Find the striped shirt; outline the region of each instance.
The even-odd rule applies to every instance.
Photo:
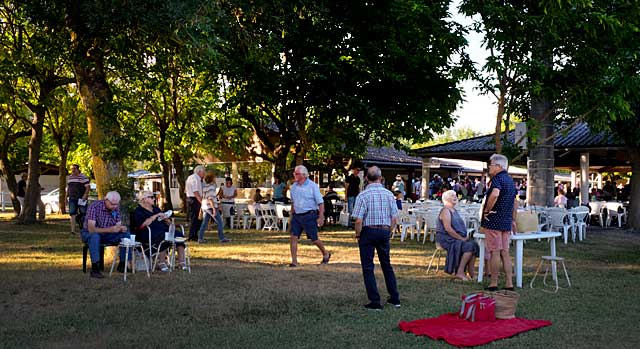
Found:
[[[67,196],[72,199],[78,199],[83,197],[85,193],[86,189],[90,184],[90,182],[86,175],[81,173],[77,176],[72,174],[67,176]]]
[[[115,225],[119,222],[121,222],[121,219],[119,209],[111,211],[106,208],[104,200],[98,200],[90,205],[87,210],[86,217],[84,224],[84,229],[88,229],[88,221],[92,220],[96,222],[95,227],[98,228],[107,228]]]
[[[391,219],[398,216],[398,210],[395,199],[392,193],[379,183],[371,183],[357,196],[352,216],[363,221],[363,226],[383,225],[387,226],[391,226]]]

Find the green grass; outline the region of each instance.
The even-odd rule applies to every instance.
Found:
[[[69,235],[66,219],[54,216],[45,223],[32,226],[15,225],[6,215],[0,218],[0,347],[20,348],[35,347],[167,347],[171,346],[255,348],[274,347],[411,347],[430,348],[449,347],[446,343],[398,331],[397,322],[430,317],[457,310],[461,295],[482,288],[488,284],[456,282],[442,272],[426,275],[426,266],[434,244],[392,241],[392,259],[397,275],[402,301],[402,309],[387,308],[378,314],[365,311],[361,306],[367,302],[353,233],[337,228],[328,228],[320,235],[333,255],[330,265],[318,265],[321,257],[316,248],[304,240],[300,245],[300,267],[293,269],[286,267],[290,260],[287,234],[282,233],[233,230],[226,235],[233,239],[233,244],[192,245],[193,273],[176,272],[169,275],[153,274],[150,280],[142,273],[133,275],[126,284],[119,273],[98,281],[81,272],[81,243],[78,237]],[[601,230],[590,229],[585,242],[566,245],[558,242],[558,255],[566,257],[573,287],[551,294],[527,288],[521,289],[517,315],[525,318],[550,320],[554,325],[490,344],[485,347],[582,348],[634,348],[640,346],[640,305],[636,298],[640,288],[640,235],[615,229]],[[547,243],[528,241],[525,246],[524,283],[527,287],[540,255],[549,253]],[[381,295],[387,297],[380,269],[376,268]],[[109,264],[112,255],[109,251],[105,256]]]

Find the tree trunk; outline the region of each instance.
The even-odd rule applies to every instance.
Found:
[[[67,169],[66,171],[67,165],[68,153],[60,149],[60,163],[58,167],[59,171],[59,198],[58,202],[61,214],[66,214],[66,185]]]
[[[530,158],[528,162],[528,173],[529,181],[527,187],[527,198],[529,205],[542,206],[553,206],[554,195],[553,191],[554,183],[554,149],[553,128],[553,119],[550,102],[543,99],[533,99],[531,111],[533,117],[538,123],[538,130],[536,143],[529,153]]]
[[[106,144],[113,142],[112,137],[117,137],[120,133],[117,116],[112,109],[112,94],[108,85],[102,66],[101,58],[94,57],[94,64],[88,66],[79,63],[75,64],[76,76],[81,97],[86,111],[88,128],[88,137],[92,155],[93,169],[100,198],[104,197],[106,188],[112,178],[125,176],[122,158],[115,158],[116,152],[105,148]],[[109,152],[110,156],[104,156],[105,151]]]
[[[171,199],[170,176],[170,166],[166,159],[165,154],[165,134],[164,130],[160,130],[160,133],[158,145],[156,149],[156,153],[158,160],[160,164],[162,175],[162,181],[161,183],[163,196],[162,209],[164,211],[169,210],[173,210],[172,197]]]
[[[41,191],[41,187],[39,183],[40,171],[40,163],[39,163],[43,133],[44,118],[46,110],[38,106],[33,114],[32,127],[32,133],[29,145],[28,175],[25,195],[24,206],[21,210],[18,221],[25,224],[32,224],[37,222],[36,217],[37,210],[40,202]],[[45,216],[44,207],[41,207],[40,217],[43,221]],[[47,91],[42,91],[40,96],[47,95]]]
[[[629,146],[628,149],[632,167],[631,190],[629,212],[627,212],[627,226],[636,231],[640,230],[640,148]]]
[[[179,184],[179,190],[180,196],[182,203],[182,210],[188,215],[187,208],[186,185],[185,186],[186,178],[182,157],[178,153],[174,152],[172,154],[172,163],[175,170],[175,175]]]
[[[494,140],[496,147],[496,153],[501,154],[502,152],[501,132],[502,118],[504,114],[505,108],[504,102],[505,103],[504,97],[501,93],[500,98],[498,105],[498,110],[496,116],[495,132],[494,136]]]
[[[10,192],[11,201],[14,209],[14,216],[17,217],[19,216],[21,210],[21,206],[19,201],[17,198],[17,183],[13,169],[11,167],[7,157],[7,153],[3,152],[0,157],[0,170],[5,176],[8,189]]]

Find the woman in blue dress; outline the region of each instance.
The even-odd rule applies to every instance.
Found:
[[[456,278],[466,281],[475,278],[475,269],[474,271],[475,258],[479,252],[478,244],[467,235],[466,224],[455,208],[458,202],[458,198],[456,192],[452,190],[447,190],[442,196],[444,207],[440,212],[436,232],[436,240],[447,252],[445,271],[450,274],[455,274]],[[465,275],[468,271],[469,276]]]

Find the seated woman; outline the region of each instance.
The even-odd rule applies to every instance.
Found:
[[[257,204],[260,203],[261,203],[264,201],[264,197],[261,194],[261,189],[257,187],[255,193],[253,197],[253,202]]]
[[[141,191],[138,195],[138,206],[135,210],[133,216],[133,220],[131,225],[137,233],[137,239],[142,243],[145,248],[149,248],[149,236],[147,227],[151,228],[151,244],[154,250],[158,250],[159,254],[158,258],[160,262],[157,267],[163,272],[168,272],[169,268],[166,262],[167,258],[166,250],[172,245],[168,242],[164,242],[165,236],[171,221],[158,207],[154,205],[154,197],[152,193],[148,191]],[[185,248],[184,244],[176,243],[178,255],[178,264],[183,270],[187,270],[185,259]],[[182,232],[176,231],[176,236],[182,236]]]
[[[442,194],[444,207],[440,212],[436,229],[436,241],[447,251],[446,264],[444,270],[450,274],[455,274],[456,278],[467,281],[475,277],[475,272],[474,268],[475,258],[479,252],[479,248],[478,244],[467,236],[466,226],[464,221],[455,208],[458,201],[457,193],[451,189]],[[469,278],[465,275],[465,268],[469,274]]]

